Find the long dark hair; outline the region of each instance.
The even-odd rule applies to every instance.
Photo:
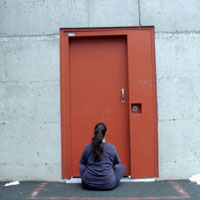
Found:
[[[95,126],[94,133],[94,137],[92,138],[92,142],[93,158],[94,162],[102,161],[101,160],[103,152],[103,146],[102,141],[106,133],[107,129],[106,125],[103,123],[99,123]]]

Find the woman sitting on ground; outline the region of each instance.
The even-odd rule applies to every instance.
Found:
[[[94,133],[94,137],[92,139],[92,143],[88,144],[85,148],[80,161],[81,166],[80,167],[80,173],[82,181],[82,186],[86,189],[90,189],[107,190],[112,189],[118,186],[125,172],[125,166],[120,164],[120,159],[116,150],[115,146],[105,141],[105,137],[107,132],[107,127],[102,123],[98,123],[95,127]]]

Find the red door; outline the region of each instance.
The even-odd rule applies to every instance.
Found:
[[[116,37],[92,37],[76,38],[74,37],[70,39],[70,85],[71,119],[71,150],[72,176],[79,176],[79,160],[85,146],[90,142],[94,132],[94,127],[98,122],[102,122],[106,124],[108,129],[107,141],[115,145],[123,164],[125,164],[127,169],[126,174],[128,176],[130,172],[129,145],[129,126],[128,95],[128,85],[126,36],[120,36]],[[125,94],[124,98],[125,102],[121,100]]]
[[[108,126],[108,132],[107,141],[115,145],[123,164],[126,164],[126,175],[131,175],[132,178],[145,178],[158,177],[158,148],[157,123],[156,73],[155,64],[154,37],[154,27],[140,27],[138,28],[124,28],[62,29],[61,34],[61,103],[62,151],[62,178],[69,178],[72,176],[79,176],[79,163],[80,157],[86,144],[90,143],[96,123],[103,122]]]

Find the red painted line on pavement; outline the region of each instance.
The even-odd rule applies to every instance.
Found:
[[[49,183],[41,183],[30,195],[30,196],[26,198],[28,199],[35,198],[35,197],[39,198],[37,197],[40,192],[42,189],[43,191],[43,188]]]
[[[179,185],[174,181],[168,181],[169,184],[177,191],[180,196],[180,197],[189,199],[190,198],[191,198],[189,194]]]

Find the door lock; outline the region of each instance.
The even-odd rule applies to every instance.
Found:
[[[132,113],[141,114],[142,112],[142,104],[140,103],[135,103],[131,104],[131,109]]]
[[[135,104],[132,108],[133,111],[136,112],[138,111],[138,106],[136,105]]]

